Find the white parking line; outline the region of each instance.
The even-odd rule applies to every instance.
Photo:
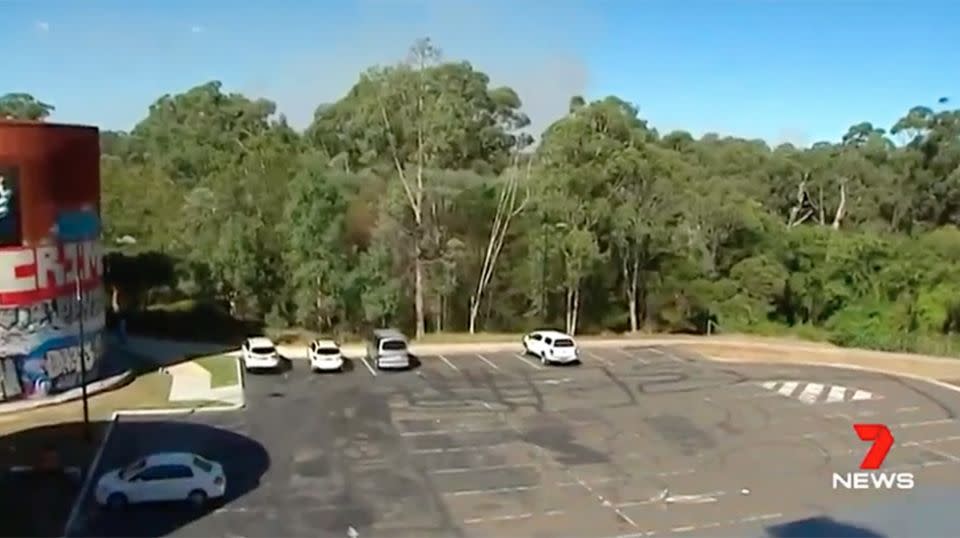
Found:
[[[454,370],[459,372],[461,370],[456,366],[452,363],[452,362],[442,355],[438,355],[439,358],[447,365]]]
[[[367,361],[365,357],[361,356],[360,359],[361,360],[368,370],[373,376],[377,376],[375,369],[371,367],[371,366]]]
[[[956,463],[960,462],[960,457],[957,456],[938,449],[936,449],[926,445],[918,445],[918,448],[922,449],[935,455],[945,458],[950,461]]]
[[[671,504],[704,504],[717,502],[717,498],[726,494],[724,491],[716,491],[702,494],[682,495],[669,495],[668,490],[663,490],[660,494],[648,499],[640,501],[633,501],[620,503],[616,505],[619,508],[631,507],[662,503]]]
[[[537,466],[533,464],[506,464],[504,465],[498,465],[474,467],[450,468],[446,468],[431,470],[428,473],[435,474],[456,474],[472,472],[483,472],[496,470],[528,468]]]
[[[674,355],[668,351],[666,351],[656,348],[651,347],[646,349],[647,351],[666,357],[666,358],[675,362],[680,362],[680,363],[684,362],[682,359]]]
[[[443,492],[443,495],[448,496],[462,496],[477,495],[494,494],[507,493],[540,489],[541,485],[531,485],[529,486],[522,486],[498,488],[471,490],[464,490],[449,492]]]
[[[500,371],[500,368],[495,364],[482,355],[478,354],[477,357],[488,365],[495,370]]]
[[[594,359],[603,363],[607,366],[612,367],[614,366],[613,362],[608,360],[597,354],[591,351],[584,350],[584,354]]]
[[[468,446],[462,446],[446,448],[422,449],[411,450],[410,453],[417,454],[426,454],[449,453],[469,452],[502,447],[510,444],[513,442],[503,442],[486,445]]]
[[[503,521],[507,521],[532,518],[536,515],[532,513],[524,513],[520,514],[515,514],[499,516],[492,516],[466,519],[462,521],[466,524],[473,524],[493,522]],[[552,516],[561,515],[565,513],[563,510],[549,510],[541,513],[544,516]]]
[[[641,364],[649,364],[649,361],[640,357],[638,357],[624,350],[616,348],[612,348],[612,350],[619,353],[632,360]]]
[[[521,362],[535,369],[541,369],[543,368],[539,365],[518,354],[514,354],[513,357],[517,359]]]
[[[477,433],[487,433],[512,432],[512,430],[508,428],[496,428],[474,429],[464,428],[466,429],[423,430],[413,431],[405,431],[400,433],[401,436],[406,437],[413,437],[435,435],[451,435]]]
[[[930,420],[914,422],[908,422],[902,423],[897,425],[897,428],[905,428],[926,426],[930,425],[945,424],[949,423],[954,422],[954,419],[945,418],[947,419],[942,419]]]

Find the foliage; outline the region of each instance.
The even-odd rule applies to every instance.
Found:
[[[886,349],[928,348],[929,342],[950,342],[960,327],[960,149],[960,110],[913,107],[887,131],[866,121],[853,125],[841,140],[800,148],[708,134],[698,139],[683,131],[661,134],[644,120],[636,106],[612,95],[595,101],[573,96],[568,113],[548,127],[533,150],[521,101],[513,89],[491,87],[489,77],[467,62],[446,62],[428,39],[415,44],[409,61],[365,71],[342,100],[317,107],[313,123],[302,135],[289,127],[271,102],[224,91],[217,81],[158,99],[131,133],[103,132],[103,209],[106,241],[117,250],[108,279],[136,310],[158,296],[224,305],[223,314],[330,333],[355,333],[378,324],[441,331],[466,329],[513,332],[546,325],[588,330],[706,331],[709,321],[724,330],[788,333]],[[43,119],[53,108],[23,93],[0,97],[0,114]],[[156,278],[136,275],[155,264]]]

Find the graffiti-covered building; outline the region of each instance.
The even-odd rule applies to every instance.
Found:
[[[102,336],[105,324],[105,305],[102,281],[103,266],[99,234],[100,174],[98,129],[90,127],[0,120],[0,400],[48,395],[78,386],[80,382],[80,333],[82,324],[88,378],[95,378],[104,351]]]

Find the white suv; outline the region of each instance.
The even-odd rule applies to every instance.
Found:
[[[246,340],[243,344],[241,352],[244,366],[247,371],[269,369],[277,369],[280,365],[280,356],[274,344],[270,339],[263,337],[254,337]]]
[[[344,360],[339,345],[335,342],[331,340],[316,340],[309,345],[308,353],[311,368],[314,372],[323,371],[342,371],[344,364]]]
[[[572,337],[562,332],[550,330],[542,330],[529,333],[523,337],[524,352],[539,357],[542,364],[560,363],[566,364],[579,362],[579,355],[576,343]]]

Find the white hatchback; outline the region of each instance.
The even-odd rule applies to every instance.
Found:
[[[344,366],[344,361],[341,350],[338,344],[331,340],[316,340],[309,345],[308,350],[308,354],[311,370],[316,371],[342,371]]]
[[[280,368],[280,355],[275,345],[270,339],[263,337],[254,337],[246,340],[243,344],[241,350],[242,358],[246,371],[257,370],[268,370]]]
[[[550,330],[542,330],[529,333],[523,337],[524,352],[539,357],[542,364],[560,363],[566,364],[579,362],[579,353],[576,343],[572,337],[562,332]]]
[[[95,492],[95,499],[98,504],[112,508],[121,508],[129,504],[172,501],[188,501],[193,505],[198,507],[204,505],[208,499],[219,498],[225,494],[226,480],[222,465],[192,453],[173,452],[151,454],[134,462],[125,468],[108,471],[98,480]]]

